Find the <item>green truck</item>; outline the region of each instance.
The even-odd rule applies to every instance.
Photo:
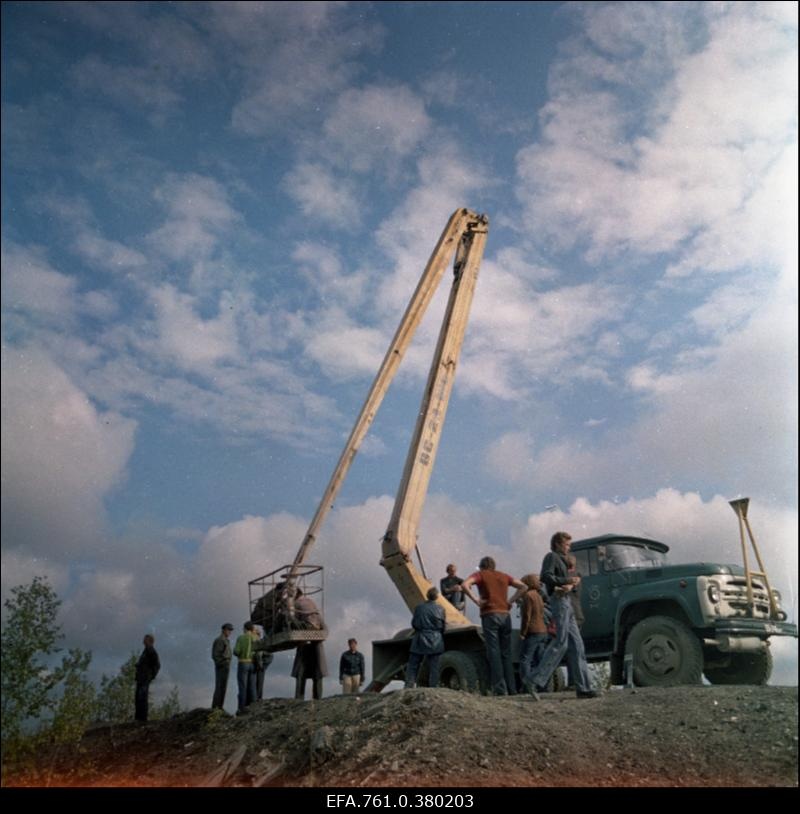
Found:
[[[773,636],[797,636],[797,626],[787,622],[776,591],[770,601],[766,579],[751,575],[750,595],[743,566],[710,562],[668,565],[668,546],[661,542],[633,536],[610,534],[572,542],[572,551],[582,578],[580,592],[585,618],[582,633],[589,662],[610,661],[612,683],[623,683],[631,669],[633,683],[642,686],[664,686],[701,683],[703,674],[711,684],[767,684],[773,666],[768,640]]]

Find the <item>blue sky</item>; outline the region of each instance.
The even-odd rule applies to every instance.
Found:
[[[92,648],[97,671],[113,671],[151,630],[164,663],[158,693],[177,683],[187,705],[211,703],[210,641],[224,620],[240,625],[247,613],[247,581],[292,559],[414,286],[449,215],[463,205],[490,216],[490,234],[449,414],[419,535],[428,573],[437,579],[452,560],[466,576],[484,553],[517,576],[538,567],[552,532],[567,528],[575,538],[613,531],[656,537],[673,546],[673,560],[738,560],[738,529],[727,499],[748,494],[754,531],[794,619],[797,605],[797,5],[790,3],[9,3],[3,3],[3,504],[3,590],[46,573],[65,601],[62,619],[70,644]],[[445,301],[437,295],[310,558],[325,567],[331,662],[354,634],[369,657],[368,642],[406,627],[409,615],[377,561]],[[777,642],[775,682],[796,684],[797,642]],[[289,695],[288,656],[280,655],[269,673],[270,694]]]

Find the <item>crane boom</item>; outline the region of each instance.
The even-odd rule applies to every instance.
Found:
[[[414,567],[410,555],[417,544],[417,530],[439,444],[476,283],[479,267],[488,233],[488,220],[484,216],[469,221],[462,234],[454,266],[454,279],[409,449],[392,516],[383,541],[382,564],[397,587],[410,611],[425,600],[430,581]],[[448,626],[470,625],[469,620],[448,601],[440,597],[440,603],[445,610]]]
[[[458,209],[450,218],[432,254],[389,347],[302,542],[292,566],[302,566],[328,512],[332,508],[354,458],[370,427],[411,341],[443,276],[450,259],[458,249],[457,263],[462,270],[456,269],[456,276],[445,316],[445,325],[453,325],[453,339],[460,325],[457,344],[451,340],[446,349],[443,344],[445,332],[444,325],[434,361],[447,351],[454,367],[463,337],[466,315],[472,297],[477,269],[488,229],[488,218],[465,209]],[[443,384],[448,396],[452,383],[452,377],[444,377]],[[457,311],[455,305],[457,290],[463,290]],[[464,243],[468,239],[470,251],[464,252]],[[464,253],[471,257],[469,265],[465,261]],[[418,421],[416,437],[421,429]],[[464,286],[462,279],[470,283]]]
[[[281,576],[289,586],[295,582],[316,539],[321,525],[334,503],[356,454],[368,431],[417,329],[443,277],[449,261],[454,256],[454,279],[390,523],[384,538],[381,561],[410,610],[423,600],[431,582],[411,564],[410,553],[416,548],[416,533],[438,447],[475,286],[488,232],[488,218],[462,207],[452,214],[433,251],[383,360],[293,562]],[[439,599],[446,612],[449,626],[471,625],[469,620],[444,599]],[[292,591],[286,591],[287,601],[291,605]],[[267,606],[272,599],[267,597],[263,601]]]

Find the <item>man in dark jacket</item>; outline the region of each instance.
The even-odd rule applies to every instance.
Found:
[[[232,652],[229,638],[234,628],[231,623],[227,623],[222,626],[220,635],[214,641],[212,647],[212,657],[215,667],[215,687],[212,704],[212,709],[223,709],[232,657]]]
[[[365,677],[365,667],[364,656],[357,649],[357,640],[353,638],[348,639],[348,650],[342,653],[340,660],[339,675],[339,679],[343,689],[343,694],[351,694],[358,693],[360,686],[364,683]]]
[[[426,594],[427,601],[418,605],[413,612],[412,627],[415,632],[412,640],[406,673],[405,688],[415,687],[418,670],[423,660],[427,656],[429,677],[428,686],[437,688],[439,677],[439,658],[444,651],[445,611],[436,601],[439,596],[439,590],[432,586]]]
[[[533,697],[538,698],[537,692],[543,689],[566,653],[571,672],[575,679],[576,694],[578,698],[594,698],[600,694],[592,690],[583,642],[575,619],[570,592],[580,584],[580,576],[570,576],[568,559],[572,538],[567,532],[557,532],[551,539],[551,550],[545,557],[542,565],[541,578],[550,596],[549,605],[556,627],[556,634],[547,646],[537,667],[528,675],[527,686]]]
[[[304,699],[306,681],[310,679],[312,683],[312,699],[317,700],[322,699],[323,689],[323,679],[328,675],[327,664],[323,641],[319,640],[311,640],[298,645],[296,651],[291,674],[296,679],[295,690],[295,699]],[[325,625],[322,613],[311,598],[305,595],[298,588],[296,595],[294,606],[296,621],[301,625],[301,629],[314,630],[323,630]]]
[[[148,717],[149,697],[149,686],[151,682],[157,675],[160,669],[160,661],[157,653],[154,648],[154,635],[146,634],[143,639],[144,649],[137,662],[135,677],[136,682],[135,699],[135,720],[140,721],[147,721]]]

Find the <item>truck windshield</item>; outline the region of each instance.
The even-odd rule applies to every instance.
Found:
[[[666,556],[663,552],[643,546],[611,544],[598,547],[598,555],[602,562],[605,571],[614,571],[633,568],[651,568],[666,565]]]

